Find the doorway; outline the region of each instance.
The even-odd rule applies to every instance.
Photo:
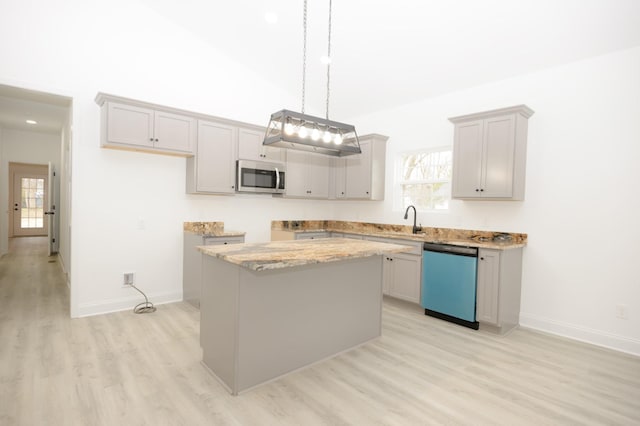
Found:
[[[31,236],[46,236],[49,232],[49,222],[45,217],[52,212],[46,210],[49,203],[48,165],[44,165],[17,163],[9,163],[10,185],[10,194],[9,198],[11,203],[10,214],[11,232],[10,236],[16,237]]]

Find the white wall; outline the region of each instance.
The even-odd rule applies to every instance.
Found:
[[[535,111],[529,122],[526,199],[522,202],[452,201],[449,213],[418,214],[422,225],[529,233],[528,244],[524,254],[521,323],[528,326],[640,354],[640,280],[636,265],[640,238],[640,200],[636,189],[640,175],[640,47],[422,101],[351,120],[357,124],[360,133],[375,131],[391,135],[388,145],[387,195],[391,194],[393,174],[392,165],[397,152],[431,146],[451,145],[453,136],[453,127],[448,117],[525,103]],[[359,208],[358,219],[404,224],[402,211],[393,211],[393,200],[388,196],[385,202],[370,211],[357,204],[336,206],[336,218],[353,218],[352,208]],[[628,320],[616,318],[617,304],[626,305]]]
[[[60,137],[54,134],[42,133],[13,129],[4,128],[0,134],[0,168],[2,172],[0,176],[0,210],[3,214],[0,223],[0,235],[2,239],[0,243],[0,252],[5,254],[8,250],[7,242],[9,217],[9,178],[8,163],[13,162],[36,164],[46,164],[50,161],[55,170],[59,170],[60,150]],[[59,199],[59,187],[56,183],[55,194],[57,203]]]
[[[268,240],[269,221],[280,219],[343,219],[403,223],[402,212],[393,212],[391,199],[375,203],[279,200],[261,196],[220,197],[185,195],[185,159],[99,149],[99,110],[93,99],[98,91],[263,125],[271,112],[283,108],[296,108],[299,102],[178,27],[135,2],[90,0],[42,1],[4,3],[0,21],[0,83],[73,97],[71,273],[72,315],[77,316],[130,307],[140,298],[132,290],[121,288],[122,272],[136,271],[136,283],[156,302],[181,299],[182,221],[223,220],[229,229],[246,230],[248,241]],[[638,181],[640,88],[640,51],[635,49],[456,93],[353,120],[360,134],[374,132],[389,135],[387,186],[390,190],[394,154],[401,150],[452,143],[452,127],[447,117],[526,102],[536,113],[530,121],[526,202],[452,202],[450,213],[418,216],[423,225],[528,232],[529,244],[525,251],[521,323],[640,354],[640,287],[633,263],[637,251],[639,205],[631,184]],[[615,319],[615,304],[627,304],[629,320]]]
[[[272,111],[295,107],[299,101],[266,82],[256,73],[236,64],[189,33],[135,2],[117,0],[109,2],[72,0],[58,1],[10,2],[0,15],[0,83],[73,97],[71,165],[72,169],[72,206],[70,262],[72,316],[79,316],[133,307],[140,299],[136,292],[121,286],[123,272],[135,271],[137,284],[156,302],[180,300],[182,296],[182,222],[198,220],[217,220],[226,222],[226,228],[247,231],[246,241],[268,240],[271,219],[320,219],[332,216],[332,203],[273,199],[268,196],[197,196],[185,194],[185,159],[165,156],[101,149],[99,145],[100,113],[93,99],[99,91],[266,126]]]

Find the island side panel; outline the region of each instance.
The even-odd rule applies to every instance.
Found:
[[[202,255],[202,291],[200,305],[200,340],[203,353],[203,362],[233,394],[237,393],[236,384],[238,316],[239,267],[206,255]]]
[[[242,391],[359,345],[381,335],[382,291],[382,255],[365,258],[268,271],[257,272],[241,268],[239,301],[238,392]]]

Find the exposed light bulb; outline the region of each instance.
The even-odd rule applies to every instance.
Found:
[[[311,138],[314,142],[315,141],[319,140],[321,135],[320,136],[320,131],[316,128],[314,128],[311,133]]]
[[[290,135],[294,134],[295,130],[295,129],[292,123],[286,123],[284,127],[284,130],[285,134]]]
[[[328,129],[326,132],[325,130],[323,137],[323,141],[326,143],[330,143],[332,139],[333,135],[332,134]]]
[[[299,137],[304,139],[305,138],[309,135],[308,129],[303,125],[299,128],[298,133]]]
[[[26,122],[28,124],[33,124],[31,125],[37,124],[37,121],[29,119],[27,119]]]
[[[338,134],[335,135],[335,137],[334,141],[336,145],[338,145],[342,144],[343,140],[342,135],[338,133]]]

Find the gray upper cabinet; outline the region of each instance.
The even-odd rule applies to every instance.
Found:
[[[387,137],[382,135],[370,134],[359,138],[362,153],[342,158],[335,159],[333,172],[334,192],[334,198],[341,199],[384,200],[385,168],[386,145]]]
[[[194,154],[196,138],[196,119],[187,115],[182,115],[171,109],[103,94],[99,94],[96,100],[101,107],[101,146],[109,148],[144,151],[155,153],[185,156],[190,156]]]
[[[288,150],[286,155],[287,159],[286,164],[286,197],[325,199],[329,199],[329,182],[330,158],[324,155],[294,150]]]
[[[525,189],[526,153],[528,119],[534,111],[524,105],[511,107],[458,117],[448,119],[455,125],[454,132],[452,190],[452,198],[467,199],[515,200],[523,200]]]
[[[280,148],[271,147],[263,145],[265,130],[261,130],[245,128],[240,127],[238,130],[238,158],[243,159],[259,161],[269,161],[284,162],[284,150]]]
[[[198,133],[196,155],[187,159],[187,175],[186,184],[188,193],[207,193],[228,194],[235,193],[235,162],[237,154],[237,143],[238,127],[211,121],[198,120]]]

